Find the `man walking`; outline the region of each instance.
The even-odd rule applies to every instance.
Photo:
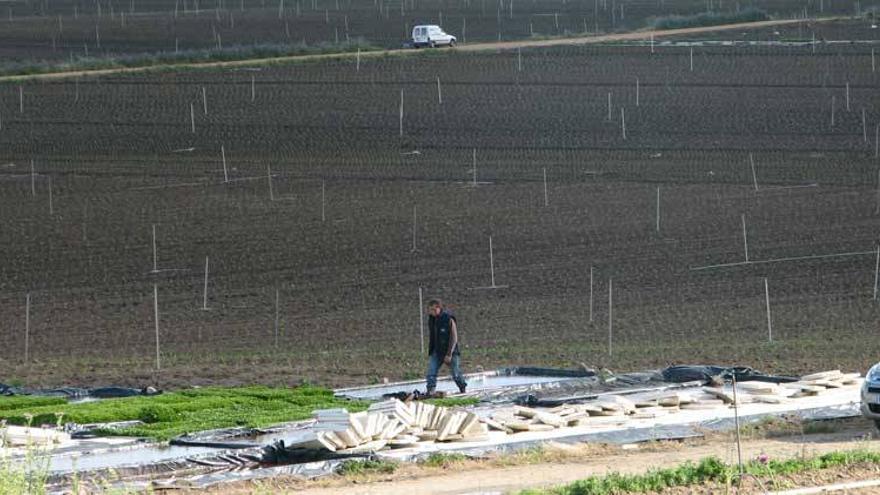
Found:
[[[429,359],[426,377],[427,387],[427,395],[435,393],[437,375],[440,368],[444,363],[450,367],[453,378],[461,393],[465,393],[467,384],[460,369],[460,360],[459,343],[456,320],[454,316],[445,308],[439,299],[432,299],[428,304],[429,350]]]

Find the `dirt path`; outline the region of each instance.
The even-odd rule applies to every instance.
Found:
[[[820,22],[840,19],[835,17],[806,21],[802,19],[775,20],[656,31],[642,31],[596,36],[538,40],[527,40],[504,42],[478,43],[457,46],[454,50],[470,52],[492,50],[507,50],[519,48],[562,46],[627,41],[645,40],[679,35],[742,29],[750,29],[807,22]],[[0,77],[0,81],[47,80],[86,76],[96,76],[129,73],[137,73],[155,70],[232,67],[263,65],[277,63],[329,59],[343,59],[357,57],[356,52],[326,54],[302,55],[229,61],[151,65],[143,67],[100,69]],[[422,53],[422,51],[410,49],[386,50],[364,52],[360,54],[361,58],[388,56],[404,56],[410,54]]]
[[[547,487],[567,483],[593,475],[602,475],[614,471],[628,474],[643,473],[652,468],[671,468],[688,461],[696,461],[709,456],[716,456],[729,463],[736,463],[736,447],[731,441],[715,440],[702,445],[673,447],[656,451],[623,450],[602,457],[569,462],[544,463],[506,467],[479,467],[475,470],[457,471],[453,469],[418,478],[357,484],[343,481],[322,487],[296,489],[296,493],[304,495],[328,495],[343,492],[352,495],[376,494],[391,495],[433,494],[441,495],[480,493],[503,493],[531,488]],[[880,441],[860,439],[870,430],[859,432],[848,429],[838,433],[808,436],[806,442],[801,443],[800,437],[752,440],[743,443],[743,460],[753,459],[762,453],[773,459],[789,458],[801,455],[813,456],[832,451],[860,449],[880,451]]]

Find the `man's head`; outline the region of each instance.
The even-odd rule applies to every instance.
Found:
[[[443,302],[439,299],[433,299],[429,301],[427,306],[428,314],[436,317],[440,315],[443,309]]]

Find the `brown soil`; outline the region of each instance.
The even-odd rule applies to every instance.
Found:
[[[739,364],[788,375],[830,368],[864,372],[880,355],[876,333],[880,307],[874,300],[877,190],[873,135],[879,116],[870,53],[862,44],[809,47],[697,47],[692,71],[690,47],[664,46],[653,54],[647,46],[593,45],[523,50],[521,66],[516,51],[460,53],[439,49],[424,57],[379,57],[357,66],[352,59],[241,70],[174,71],[0,85],[0,240],[4,258],[0,274],[0,382],[41,386],[116,384],[168,388],[209,384],[294,384],[304,380],[331,386],[420,378],[426,365],[419,349],[418,293],[449,300],[459,319],[465,371],[519,365],[604,367],[622,372],[681,363]],[[155,288],[158,293],[161,371],[156,372]],[[493,239],[494,276],[503,289],[480,290],[491,282],[487,241]],[[765,279],[771,296],[773,343],[768,342]],[[750,265],[743,265],[742,215],[746,216]],[[211,259],[206,311],[202,309],[205,257]],[[399,131],[400,90],[405,94],[404,136]],[[412,250],[413,208],[417,210],[417,250]],[[608,351],[608,316],[613,322],[613,354]],[[606,303],[613,278],[613,316]],[[152,230],[155,225],[157,251],[154,271]],[[480,184],[472,187],[474,155]],[[659,189],[661,227],[655,225]],[[727,262],[727,268],[694,270]]]
[[[650,30],[594,36],[582,36],[540,40],[528,40],[460,45],[454,49],[467,52],[509,50],[519,48],[529,48],[580,45],[626,41],[646,40],[724,31],[750,29],[761,29],[769,27],[804,23],[799,19],[782,19],[747,23],[664,30]],[[127,67],[21,75],[0,77],[0,81],[41,80],[63,79],[86,76],[100,76],[118,74],[139,73],[148,71],[255,66],[280,63],[293,63],[301,61],[329,60],[394,56],[421,53],[411,49],[396,49],[360,53],[340,53],[305,55],[211,62],[152,65],[144,67]],[[839,18],[829,18],[810,21],[815,22],[835,21]]]

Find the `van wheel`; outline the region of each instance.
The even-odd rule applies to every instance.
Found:
[[[456,45],[456,41],[454,40],[450,40],[449,46],[452,47],[454,47]]]
[[[874,420],[875,426],[879,431],[880,429],[880,420]]]

